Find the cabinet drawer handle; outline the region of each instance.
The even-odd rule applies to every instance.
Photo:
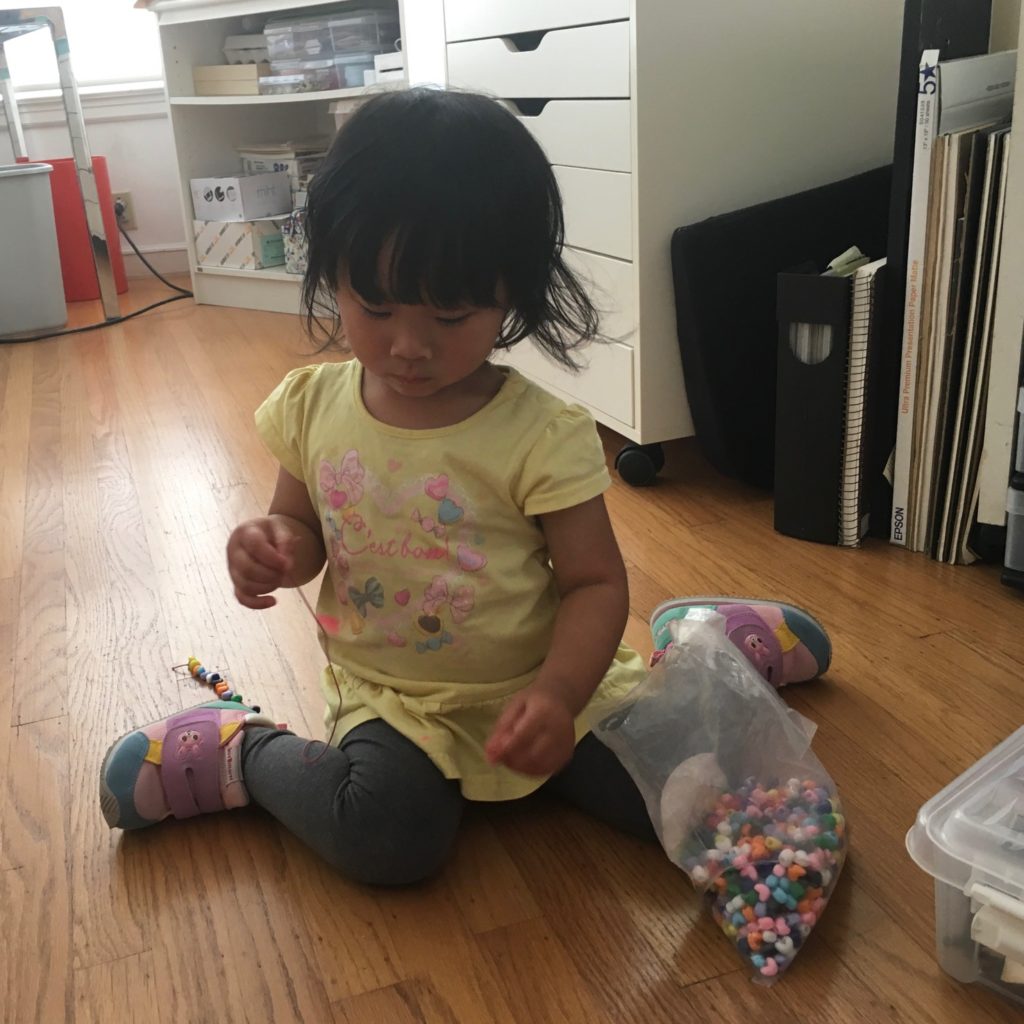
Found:
[[[520,117],[536,117],[540,115],[551,100],[546,98],[512,98],[504,101],[513,108]]]
[[[536,50],[550,30],[536,30],[510,34],[501,38],[508,49],[513,52],[527,52]]]

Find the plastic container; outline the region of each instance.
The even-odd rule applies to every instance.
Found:
[[[373,56],[364,54],[354,56],[318,61],[301,60],[293,61],[272,61],[272,75],[260,77],[259,86],[260,94],[274,94],[325,91],[361,86],[363,82],[363,71],[373,69]]]
[[[334,56],[334,52],[330,24],[327,18],[320,17],[278,19],[268,22],[263,30],[268,54],[271,60],[326,59]]]
[[[53,207],[49,182],[52,167],[42,163],[21,163],[0,168],[0,221],[3,225],[4,245],[0,246],[0,335],[22,334],[63,327],[67,321],[67,316]]]
[[[937,957],[941,967],[959,981],[980,983],[1024,1006],[1024,728],[1020,729],[924,805],[907,837],[907,848],[914,861],[935,879]]]
[[[363,53],[372,55],[396,51],[400,33],[400,25],[395,11],[371,11],[333,17],[329,21],[331,40],[335,55],[340,56]]]

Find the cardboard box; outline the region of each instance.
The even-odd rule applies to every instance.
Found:
[[[225,57],[229,64],[244,64],[269,62],[269,55],[265,38],[261,32],[257,34],[233,35],[226,38],[223,50]]]
[[[282,172],[247,176],[191,179],[194,219],[206,221],[254,221],[262,218],[287,214],[291,209],[291,185],[288,174]]]
[[[194,220],[193,226],[197,263],[200,267],[227,267],[236,269],[257,270],[283,265],[285,260],[282,230],[283,218],[265,218],[251,221],[234,222]]]
[[[269,73],[269,64],[264,63],[203,66],[193,67],[193,79],[196,96],[237,95],[259,95],[259,77]]]

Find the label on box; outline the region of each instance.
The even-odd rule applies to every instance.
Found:
[[[193,225],[197,263],[201,267],[225,267],[247,270],[258,270],[280,265],[285,262],[284,247],[280,219],[266,219],[247,222],[213,222],[194,220]]]
[[[291,210],[291,182],[286,172],[245,176],[217,178],[199,178],[190,180],[195,219],[202,221],[253,221],[261,218],[286,214]]]

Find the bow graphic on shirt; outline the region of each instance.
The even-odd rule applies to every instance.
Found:
[[[433,580],[425,589],[422,609],[426,615],[436,615],[439,610],[446,605],[450,608],[451,617],[453,622],[460,624],[467,619],[475,604],[474,589],[470,585],[457,586],[450,593],[445,577],[435,576]]]
[[[327,459],[321,462],[319,478],[320,489],[326,497],[331,507],[335,509],[358,504],[362,497],[365,472],[356,450],[352,449],[346,453],[337,469]]]
[[[369,577],[362,592],[356,587],[349,587],[348,592],[357,610],[365,620],[368,613],[368,605],[379,609],[383,607],[385,598],[383,586],[376,577]]]

